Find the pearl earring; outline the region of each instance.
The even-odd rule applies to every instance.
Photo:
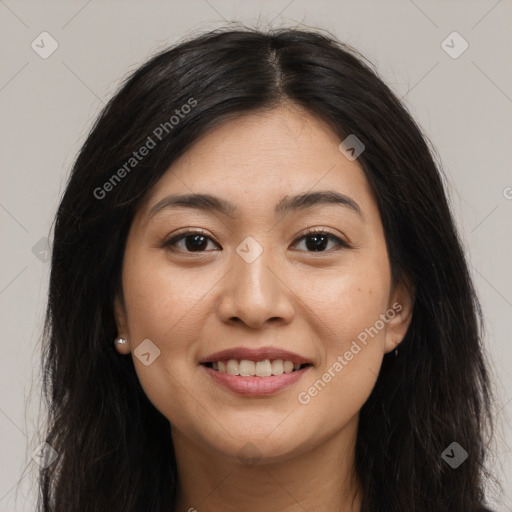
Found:
[[[116,344],[121,345],[126,344],[127,342],[127,340],[123,338],[117,338],[115,341]]]

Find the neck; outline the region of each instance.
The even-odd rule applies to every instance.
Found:
[[[238,512],[242,509],[247,512],[259,512],[278,509],[283,512],[319,512],[327,510],[336,510],[342,512],[361,512],[360,482],[355,470],[355,446],[358,418],[356,417],[339,432],[309,450],[283,460],[267,463],[260,461],[253,465],[245,465],[238,460],[224,456],[199,446],[173,428],[172,434],[179,475],[176,508],[176,512],[214,512],[221,510],[228,512]]]

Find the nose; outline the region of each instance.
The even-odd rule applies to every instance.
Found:
[[[270,250],[264,249],[260,256],[250,263],[246,261],[235,252],[231,269],[222,281],[223,288],[220,294],[217,311],[220,318],[223,322],[242,322],[254,329],[262,327],[267,322],[280,322],[284,324],[290,323],[295,311],[293,303],[293,292],[283,270],[283,265],[278,265]]]

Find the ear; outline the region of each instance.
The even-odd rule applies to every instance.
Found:
[[[414,302],[414,288],[407,279],[394,286],[391,294],[386,315],[389,319],[387,323],[385,346],[385,352],[387,353],[396,349],[405,336],[411,321]]]
[[[130,337],[128,329],[126,310],[123,297],[119,292],[114,299],[114,314],[118,332],[118,336],[127,340],[127,344],[119,344],[115,343],[116,350],[121,354],[125,355],[131,353],[130,342]]]

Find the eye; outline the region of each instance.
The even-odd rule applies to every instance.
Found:
[[[162,247],[168,247],[172,250],[178,249],[185,250],[185,252],[204,252],[204,249],[208,246],[208,241],[213,241],[201,231],[187,231],[173,237],[167,241],[163,242]],[[180,242],[184,242],[184,247],[177,246]]]
[[[212,239],[201,231],[186,231],[174,236],[161,244],[163,248],[169,248],[172,250],[179,249],[185,252],[207,252],[208,242],[212,242],[219,247]],[[327,252],[325,249],[330,241],[334,241],[336,245],[347,248],[351,248],[349,244],[340,238],[323,229],[308,231],[294,242],[294,245],[303,240],[305,241],[306,252]],[[179,244],[183,242],[181,246]]]
[[[303,235],[296,240],[300,241],[305,240],[305,247],[310,250],[307,252],[326,252],[325,247],[329,241],[334,241],[338,244],[336,245],[347,248],[351,248],[349,244],[340,238],[332,234],[324,229],[319,229],[315,230],[309,230]]]

